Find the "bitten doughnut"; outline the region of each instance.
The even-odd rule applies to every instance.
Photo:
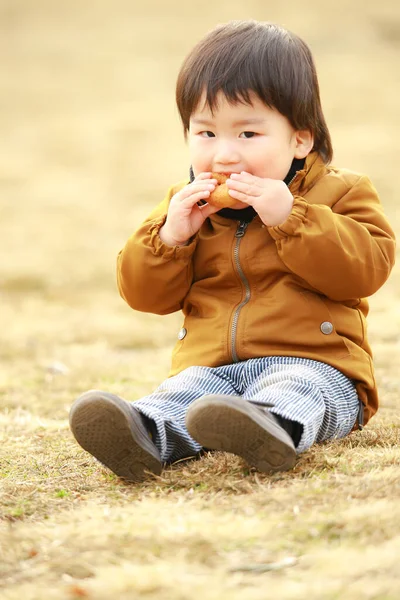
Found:
[[[220,208],[225,208],[234,206],[237,200],[231,197],[228,192],[228,188],[225,182],[228,178],[228,176],[222,173],[213,173],[211,174],[211,178],[216,179],[218,183],[214,191],[212,192],[207,200],[208,203]]]

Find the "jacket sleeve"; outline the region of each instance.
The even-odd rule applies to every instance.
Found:
[[[168,209],[169,201],[178,188],[171,188],[164,200],[132,235],[118,255],[117,262],[117,282],[120,295],[135,310],[160,314],[167,314],[180,310],[184,299],[188,292],[192,281],[192,258],[197,242],[197,238],[192,239],[188,245],[180,247],[170,247],[164,244],[159,236],[159,230],[165,222]]]
[[[368,297],[377,291],[387,279],[395,261],[395,239],[393,231],[387,221],[375,189],[367,177],[361,175],[331,207],[321,204],[311,204],[303,197],[295,197],[293,209],[287,220],[279,226],[268,228],[275,241],[280,258],[291,271],[302,279],[315,290],[335,301],[343,301],[348,299]]]

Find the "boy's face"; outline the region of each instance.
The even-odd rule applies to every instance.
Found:
[[[308,132],[298,132],[293,129],[287,118],[277,111],[266,106],[254,93],[250,94],[252,104],[230,104],[221,91],[218,96],[218,104],[213,114],[202,98],[191,117],[188,137],[191,163],[195,176],[205,172],[238,173],[245,171],[257,177],[284,180],[294,158],[304,158],[309,152],[312,146],[312,135]],[[239,202],[234,208],[243,208],[243,204]],[[308,143],[304,144],[304,136],[309,138]]]

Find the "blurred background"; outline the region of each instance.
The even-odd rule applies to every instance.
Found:
[[[134,2],[127,0],[0,0],[0,391],[7,406],[28,402],[26,394],[41,374],[76,369],[75,387],[93,387],[101,377],[112,387],[123,372],[135,367],[135,356],[145,357],[142,372],[135,375],[143,381],[143,392],[165,376],[180,320],[178,314],[165,318],[134,314],[118,296],[115,283],[115,258],[126,239],[164,195],[168,186],[187,176],[189,163],[174,99],[175,79],[185,55],[209,29],[226,20],[252,18],[277,22],[302,36],[312,48],[318,69],[324,110],[336,153],[333,164],[368,174],[377,188],[388,217],[399,234],[398,162],[400,75],[400,1],[338,0],[328,3],[312,0],[209,0],[185,2],[181,0]],[[378,365],[398,358],[400,324],[399,307],[400,283],[397,267],[390,281],[372,301],[370,328]],[[122,365],[124,371],[111,370],[112,365]]]

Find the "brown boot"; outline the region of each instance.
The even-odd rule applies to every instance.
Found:
[[[291,438],[275,417],[268,409],[256,406],[249,401],[239,397],[223,395],[207,395],[198,399],[191,404],[186,416],[186,424],[189,434],[200,444],[205,448],[229,452],[242,457],[252,466],[256,467],[260,472],[271,472],[289,470],[294,466],[296,458],[295,446]]]
[[[96,390],[91,390],[81,395],[74,403],[71,408],[69,418],[70,428],[78,443],[87,451],[121,478],[135,482],[139,482],[146,478],[146,472],[157,474],[161,474],[162,466],[159,451],[153,442],[140,414],[132,404],[113,394]]]

